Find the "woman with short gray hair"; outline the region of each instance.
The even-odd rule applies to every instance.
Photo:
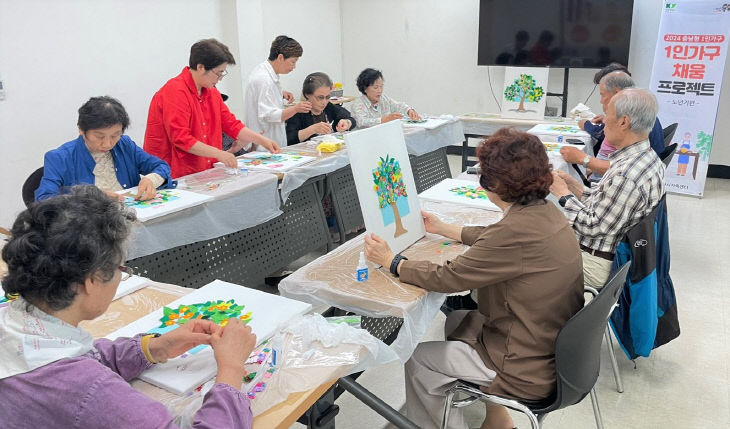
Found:
[[[9,268],[1,284],[5,294],[19,296],[0,311],[0,412],[6,427],[95,427],[174,428],[173,417],[162,404],[133,389],[128,383],[156,363],[164,362],[200,344],[211,344],[218,368],[216,383],[206,396],[192,427],[226,427],[251,428],[252,420],[248,396],[240,391],[244,363],[256,341],[250,329],[237,319],[231,319],[224,329],[208,320],[193,320],[160,336],[141,334],[131,338],[93,340],[90,334],[78,326],[81,321],[94,319],[107,311],[120,282],[131,272],[122,265],[125,255],[124,249],[136,217],[131,210],[93,186],[76,186],[69,193],[35,203],[18,216],[11,231],[11,238],[2,250],[2,256]]]

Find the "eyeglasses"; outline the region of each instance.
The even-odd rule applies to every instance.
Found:
[[[117,268],[122,272],[121,281],[124,281],[128,279],[133,275],[134,275],[134,272],[132,268],[125,266],[121,265]]]
[[[228,73],[226,69],[221,72],[216,71],[212,69],[208,70],[210,71],[216,75],[219,79],[223,79]]]

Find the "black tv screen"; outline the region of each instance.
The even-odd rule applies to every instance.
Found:
[[[544,66],[582,68],[600,68],[612,62],[628,64],[633,8],[633,0],[480,0],[479,23],[478,65]]]

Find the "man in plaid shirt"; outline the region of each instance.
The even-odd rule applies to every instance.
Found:
[[[596,287],[602,287],[609,277],[615,250],[624,235],[656,206],[664,194],[664,165],[650,146],[648,139],[658,112],[658,105],[654,95],[643,89],[631,88],[620,91],[611,100],[606,111],[604,132],[606,137],[617,150],[609,156],[610,167],[597,185],[591,188],[584,187],[582,183],[563,172],[554,173],[554,182],[550,190],[558,199],[576,233],[582,251],[585,284]]]

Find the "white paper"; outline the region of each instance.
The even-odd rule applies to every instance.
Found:
[[[374,233],[387,241],[393,252],[401,252],[425,235],[425,229],[421,215],[415,184],[403,135],[403,128],[400,121],[393,121],[377,126],[344,134],[351,166],[367,232]],[[377,191],[374,176],[385,170],[378,164],[386,161],[399,167],[401,177],[396,177],[394,181],[389,178],[384,178],[384,186]],[[391,184],[391,190],[387,191],[387,184]],[[405,191],[403,195],[397,195],[400,191]]]
[[[237,304],[245,306],[243,313],[252,312],[251,319],[248,324],[256,335],[258,344],[269,338],[291,319],[307,312],[312,308],[310,304],[259,291],[219,280],[214,281],[167,305],[167,307],[176,308],[184,304],[191,304],[209,301],[234,299]],[[192,391],[216,374],[217,368],[211,347],[206,346],[193,354],[187,353],[180,357],[172,359],[163,364],[157,364],[140,375],[140,379],[180,395]],[[160,326],[160,320],[164,316],[161,308],[108,335],[107,338],[129,337],[152,330]]]
[[[424,199],[441,202],[446,202],[460,204],[500,212],[502,210],[489,200],[482,188],[475,182],[466,180],[446,179],[436,185],[421,193],[419,197]]]
[[[127,279],[120,282],[113,300],[116,300],[123,297],[144,287],[149,283],[149,279],[133,275]]]
[[[135,210],[138,219],[142,222],[162,216],[180,211],[187,208],[199,205],[213,198],[212,196],[195,193],[178,189],[158,189],[156,198],[146,201],[135,201],[133,197],[137,194],[137,187],[116,192],[125,196],[125,204]]]
[[[402,121],[404,127],[409,128],[417,128],[434,129],[439,127],[449,122],[450,121],[446,119],[436,118],[424,118],[426,122],[410,122],[407,118],[403,118]]]

